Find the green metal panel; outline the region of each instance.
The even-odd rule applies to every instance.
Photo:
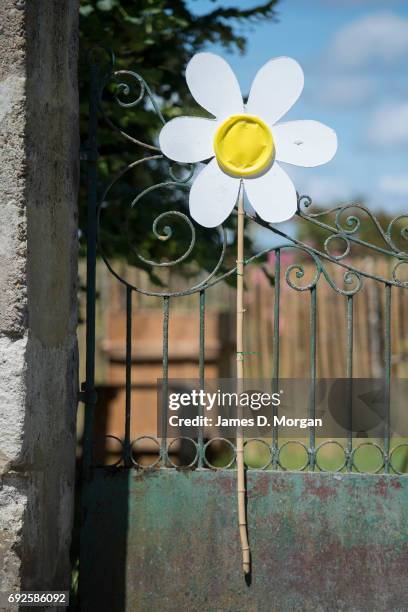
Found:
[[[83,581],[81,609],[88,611],[192,611],[196,610],[262,612],[294,610],[311,611],[396,611],[408,609],[408,524],[406,510],[408,503],[408,478],[402,476],[318,473],[248,472],[248,516],[253,565],[252,583],[247,586],[241,572],[236,510],[235,472],[229,469],[217,472],[208,470],[180,471],[165,469],[141,473],[124,469],[110,470],[94,469],[87,487],[85,523],[83,531],[81,572]]]

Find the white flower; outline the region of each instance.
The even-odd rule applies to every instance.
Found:
[[[214,115],[215,119],[192,117],[179,117],[172,120],[162,128],[159,138],[161,150],[170,159],[183,163],[194,163],[213,158],[196,177],[190,191],[189,202],[191,216],[204,227],[215,227],[225,220],[235,206],[242,180],[247,198],[260,217],[269,222],[279,222],[289,219],[297,210],[296,190],[291,180],[278,162],[283,162],[306,167],[318,166],[331,160],[337,150],[337,138],[335,132],[321,123],[309,120],[277,123],[299,98],[304,84],[303,70],[295,60],[285,57],[271,59],[256,73],[246,105],[243,101],[238,82],[229,64],[219,56],[209,53],[198,53],[187,64],[186,78],[191,94],[202,107]]]

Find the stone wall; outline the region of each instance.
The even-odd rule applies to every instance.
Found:
[[[67,589],[69,582],[69,550],[72,519],[75,457],[75,417],[77,387],[76,302],[77,252],[78,112],[76,65],[77,61],[78,5],[77,0],[3,0],[0,5],[0,591],[11,589]]]

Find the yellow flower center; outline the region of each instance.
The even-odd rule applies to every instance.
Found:
[[[215,155],[220,166],[226,173],[237,177],[257,175],[267,168],[273,160],[275,148],[271,130],[260,118],[252,115],[241,114],[231,116],[220,125],[215,133],[214,142]]]

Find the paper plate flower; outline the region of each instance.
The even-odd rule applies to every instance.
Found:
[[[261,218],[269,222],[279,222],[289,219],[297,210],[297,197],[294,184],[278,162],[282,162],[307,167],[318,166],[331,160],[337,150],[337,137],[332,129],[317,121],[307,120],[278,123],[281,118],[294,104],[302,92],[304,81],[303,71],[295,60],[285,57],[271,59],[257,73],[251,87],[247,103],[244,104],[238,82],[229,64],[221,57],[211,53],[198,53],[187,63],[186,80],[193,98],[216,119],[181,116],[170,121],[162,128],[159,138],[160,146],[164,155],[177,162],[194,163],[212,159],[196,177],[190,191],[189,202],[191,216],[204,227],[216,227],[227,218],[236,204],[241,182],[250,203]]]

